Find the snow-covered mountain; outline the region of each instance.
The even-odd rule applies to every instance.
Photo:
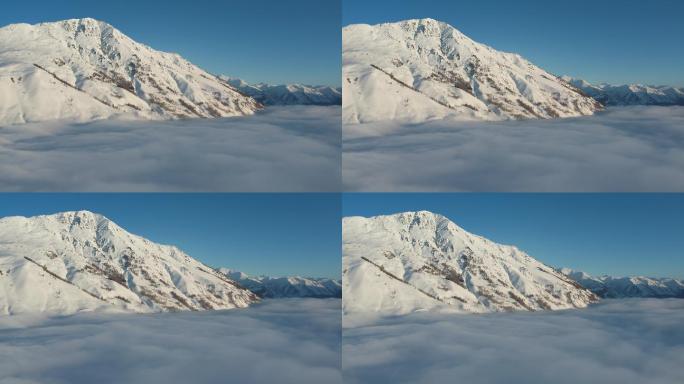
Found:
[[[264,298],[306,297],[321,298],[340,298],[342,295],[342,290],[341,281],[327,278],[311,278],[295,276],[285,277],[250,276],[242,272],[236,271],[226,268],[219,268],[218,271],[225,274],[229,278],[237,282],[243,287]]]
[[[128,232],[103,216],[85,211],[30,217],[8,217],[0,219],[0,314],[43,312],[54,314],[68,314],[81,311],[104,310],[120,310],[138,312],[225,309],[244,307],[258,301],[258,297],[222,274],[192,258],[175,247],[157,244]]]
[[[161,52],[134,41],[109,24],[89,18],[37,24],[13,24],[0,29],[0,124],[9,124],[60,119],[84,121],[120,115],[142,118],[222,117],[252,114],[262,106],[252,98],[244,95],[216,76],[206,72],[176,54]]]
[[[645,105],[671,106],[676,105],[684,105],[684,88],[678,88],[670,86],[657,86],[636,84],[618,85],[612,85],[604,83],[596,85],[590,83],[585,80],[564,76],[563,79],[598,101],[605,105],[610,106]]]
[[[415,122],[442,118],[488,120],[567,117],[589,115],[602,108],[598,102],[578,91],[575,87],[538,67],[516,54],[500,52],[472,40],[448,24],[431,19],[422,19],[375,25],[351,25],[343,28],[343,118],[345,123],[359,123],[388,120]]]
[[[629,277],[623,277],[603,276],[595,277],[581,271],[576,271],[568,268],[564,268],[559,271],[602,298],[625,298],[629,297],[652,298],[684,298],[684,281],[670,278],[652,278],[639,276]]]
[[[265,105],[342,105],[342,96],[341,89],[328,86],[314,86],[297,84],[273,85],[262,83],[250,84],[241,79],[221,76],[221,79],[248,96],[252,97],[259,102]]]
[[[498,244],[484,238],[467,232],[442,215],[424,211],[373,217],[348,217],[343,219],[343,308],[345,313],[360,312],[378,312],[386,314],[403,314],[425,309],[445,309],[467,312],[479,312],[525,310],[529,311],[580,308],[598,300],[597,296],[553,268],[540,262],[513,246]]]

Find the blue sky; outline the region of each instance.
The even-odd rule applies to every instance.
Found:
[[[73,210],[88,210],[105,215],[128,231],[160,243],[176,245],[193,257],[213,267],[225,266],[252,274],[297,275],[320,277],[339,277],[341,273],[340,232],[340,198],[337,194],[88,194],[0,194],[0,217],[16,215],[29,216]]]
[[[684,13],[684,0],[576,0],[570,1],[520,0],[515,1],[501,0],[466,1],[462,0],[404,0],[400,1],[382,0],[343,0],[343,25],[358,23],[370,24],[428,17],[447,22],[475,40],[500,50],[516,52],[550,72],[560,75],[566,74],[587,79],[592,82],[664,84],[684,86],[684,31],[681,26]]]
[[[636,275],[684,278],[684,225],[684,194],[471,194],[465,193],[445,194],[344,194],[342,207],[344,216],[370,216],[408,211],[427,210],[444,215],[468,231],[488,238],[499,243],[515,245],[540,261],[555,267],[571,267],[593,274]]]
[[[202,0],[183,1],[175,0],[127,0],[105,1],[81,0],[3,1],[0,25],[22,22],[31,23],[77,18],[90,17],[110,23],[135,40],[159,50],[179,53],[187,59],[212,73],[241,77],[251,82],[324,84],[340,85],[341,34],[340,29],[341,9],[339,0],[287,0],[238,1]]]

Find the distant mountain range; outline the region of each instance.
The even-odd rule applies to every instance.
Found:
[[[39,312],[64,315],[84,311],[107,310],[138,312],[229,309],[246,307],[260,299],[233,280],[192,258],[176,247],[158,244],[128,232],[104,216],[86,211],[78,211],[31,217],[8,217],[0,219],[0,314],[34,313]]]
[[[462,312],[531,311],[582,308],[599,300],[595,294],[553,268],[538,261],[514,246],[498,244],[464,230],[444,216],[426,211],[371,217],[347,217],[343,219],[343,309],[345,313],[360,312],[373,312],[385,314],[404,314],[422,310],[443,309]]]
[[[271,85],[263,83],[251,84],[237,78],[231,78],[227,76],[221,76],[221,78],[244,94],[252,97],[259,102],[267,106],[278,105],[342,105],[342,99],[341,89],[328,86],[314,86],[297,84],[277,85]]]
[[[237,282],[243,287],[263,298],[309,297],[316,298],[341,298],[342,294],[342,288],[341,281],[327,278],[312,278],[295,276],[285,277],[250,276],[242,272],[236,271],[226,268],[219,268],[218,271],[224,274],[229,278]]]
[[[565,81],[533,64],[517,54],[501,52],[472,40],[450,25],[430,18],[374,25],[350,25],[343,28],[343,118],[345,123],[360,123],[389,120],[419,122],[434,119],[489,120],[568,117],[590,115],[602,108],[601,104]]]
[[[647,105],[667,106],[684,105],[684,88],[680,88],[669,86],[658,86],[634,84],[622,85],[613,85],[602,83],[603,84],[594,85],[584,80],[570,77],[564,75],[563,79],[579,89],[589,96],[595,99],[605,105],[610,106]]]
[[[684,280],[680,280],[669,278],[652,278],[639,276],[627,277],[621,277],[603,276],[595,277],[583,272],[565,268],[559,271],[602,298],[627,298],[631,297],[650,298],[684,298]]]

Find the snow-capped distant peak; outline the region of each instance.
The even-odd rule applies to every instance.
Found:
[[[204,71],[176,54],[157,51],[144,44],[137,43],[109,24],[90,18],[35,24],[13,24],[0,29],[0,124],[8,124],[59,119],[84,121],[119,116],[162,119],[169,118],[235,116],[255,113],[262,106],[253,99],[244,95],[217,77]]]
[[[225,309],[247,306],[259,299],[254,294],[240,287],[237,283],[189,256],[176,247],[158,244],[128,232],[104,216],[86,211],[74,211],[33,217],[7,217],[0,219],[0,313],[9,314],[33,312],[44,312],[52,314],[69,314],[82,311],[107,310],[142,312],[188,310]]]
[[[582,79],[578,79],[567,76],[563,76],[564,80],[576,87],[586,94],[606,105],[613,106],[640,105],[658,105],[663,106],[684,105],[684,88],[678,88],[670,86],[660,86],[636,84],[613,85],[605,83],[597,84],[592,84]]]
[[[359,123],[388,120],[419,122],[432,119],[489,120],[534,118],[550,118],[589,115],[602,107],[598,102],[580,93],[575,87],[534,65],[517,54],[501,52],[472,40],[450,25],[430,18],[374,25],[360,24],[343,27],[343,118],[346,123]]]
[[[237,282],[242,286],[261,297],[268,298],[303,297],[326,298],[337,298],[341,297],[342,293],[341,281],[328,278],[317,278],[294,276],[279,277],[261,276],[250,276],[242,272],[233,270],[226,268],[219,268],[218,271]]]
[[[223,80],[243,93],[251,97],[265,105],[338,105],[342,104],[342,100],[341,89],[336,88],[329,86],[318,85],[318,86],[295,84],[272,85],[264,83],[250,84],[243,80],[238,78],[233,78],[226,76],[220,76]]]
[[[559,271],[564,274],[595,294],[604,298],[649,297],[664,298],[671,297],[684,298],[684,280],[679,280],[671,278],[652,278],[640,276],[623,277],[607,276],[607,275],[596,277],[581,271],[577,271],[567,268],[563,268]]]
[[[237,281],[248,278],[250,276],[245,273],[227,268],[222,268],[217,269],[219,272],[223,274],[236,281]]]
[[[596,296],[565,276],[513,246],[498,244],[482,237],[469,233],[444,216],[426,211],[371,217],[347,217],[343,219],[343,307],[345,312],[373,312],[401,314],[428,309],[442,309],[467,312],[477,312],[523,310],[533,311],[584,307],[597,300]]]

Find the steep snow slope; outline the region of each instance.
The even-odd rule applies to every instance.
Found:
[[[341,281],[325,278],[309,278],[296,276],[284,277],[254,276],[250,276],[242,272],[236,271],[226,268],[219,268],[219,272],[223,273],[229,278],[237,282],[243,287],[251,291],[261,297],[268,298],[302,297],[325,298],[340,298],[342,295]]]
[[[661,106],[684,105],[684,88],[679,88],[668,86],[653,86],[637,84],[618,85],[602,84],[594,85],[584,80],[564,76],[563,79],[598,101],[605,105],[612,106],[643,105],[656,105]]]
[[[345,123],[360,123],[387,120],[414,122],[443,118],[488,120],[568,117],[592,114],[602,107],[598,102],[582,94],[573,86],[529,62],[517,54],[500,52],[472,40],[448,24],[430,19],[422,19],[375,25],[351,25],[343,28],[343,118]]]
[[[598,300],[596,296],[562,274],[536,260],[513,246],[501,245],[463,230],[444,216],[424,211],[373,217],[348,217],[343,219],[343,308],[346,313],[359,312],[379,312],[389,314],[403,314],[423,309],[443,308],[467,312],[480,312],[522,310],[549,310],[584,307]]]
[[[144,312],[182,310],[226,309],[246,306],[258,300],[254,294],[240,287],[232,280],[195,260],[175,247],[156,244],[144,238],[129,233],[105,217],[86,211],[31,217],[9,217],[0,219],[0,313],[5,314],[36,312],[47,312],[53,314],[64,314],[101,309],[108,309]]]
[[[648,298],[684,298],[684,281],[670,278],[652,278],[639,276],[633,277],[623,277],[603,276],[595,277],[581,271],[576,271],[566,268],[564,268],[559,271],[602,298],[627,298],[631,297]]]
[[[248,96],[252,97],[259,102],[265,105],[342,105],[342,99],[341,89],[335,88],[328,86],[314,86],[297,84],[277,85],[273,85],[262,83],[254,84],[250,84],[241,79],[221,76],[221,79]]]
[[[252,114],[262,106],[253,99],[244,95],[219,78],[204,71],[176,54],[160,52],[134,41],[107,23],[87,18],[31,25],[15,24],[0,28],[0,124],[8,124],[61,119],[84,121],[121,115],[149,118],[220,117]]]

